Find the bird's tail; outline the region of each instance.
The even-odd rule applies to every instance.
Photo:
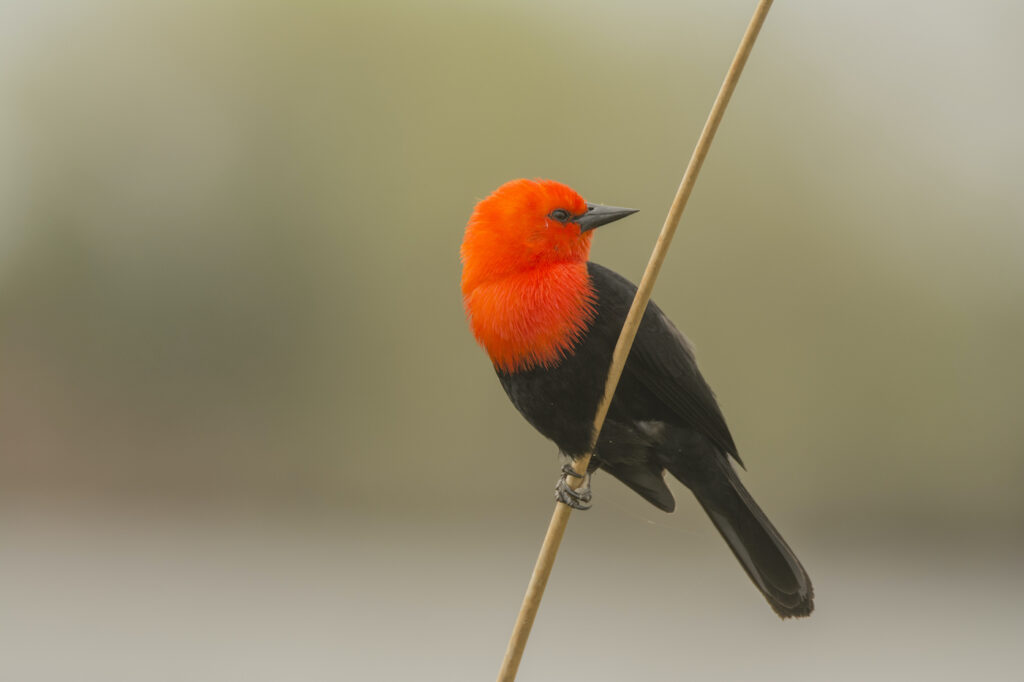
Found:
[[[806,572],[793,552],[744,487],[727,459],[716,454],[704,461],[707,466],[697,471],[681,462],[669,466],[669,470],[690,488],[753,582],[764,595],[774,611],[782,618],[808,616],[813,609],[813,588]]]

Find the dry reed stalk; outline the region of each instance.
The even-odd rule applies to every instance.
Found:
[[[603,397],[596,412],[591,446],[588,453],[574,462],[574,469],[581,476],[585,474],[631,347],[650,298],[654,285],[683,212],[716,132],[773,0],[760,0],[742,39],[694,150],[640,283],[614,350]],[[558,501],[550,522],[499,673],[498,682],[514,681],[538,609],[572,510],[569,506]],[[569,481],[575,489],[584,481],[583,477]]]

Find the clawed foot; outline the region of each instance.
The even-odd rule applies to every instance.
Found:
[[[582,475],[576,472],[568,462],[562,469],[562,475],[556,484],[555,491],[557,500],[576,510],[590,510],[592,495],[589,484],[590,474]],[[574,478],[584,479],[583,485],[576,489],[572,488],[567,481],[570,476]]]

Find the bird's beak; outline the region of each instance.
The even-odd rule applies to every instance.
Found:
[[[586,213],[573,221],[580,226],[581,234],[593,229],[607,224],[613,222],[637,212],[637,209],[633,209],[593,204],[588,203]]]

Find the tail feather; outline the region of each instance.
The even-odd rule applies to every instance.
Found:
[[[668,512],[675,511],[675,501],[663,478],[663,471],[659,465],[646,462],[622,462],[614,464],[602,463],[600,467],[618,479],[659,509]]]
[[[652,451],[658,444],[650,435],[638,430],[631,425],[627,426],[613,420],[607,420],[601,432],[595,457],[591,463],[591,469],[600,467],[624,483],[655,506],[667,512],[672,512],[675,507],[675,501],[664,480],[664,468],[660,461],[652,456]]]
[[[723,457],[715,454],[708,458],[713,464],[699,469],[676,462],[669,464],[669,471],[690,488],[750,578],[766,598],[773,610],[782,618],[807,616],[813,611],[813,588],[808,575],[793,552],[744,487],[729,462]]]

